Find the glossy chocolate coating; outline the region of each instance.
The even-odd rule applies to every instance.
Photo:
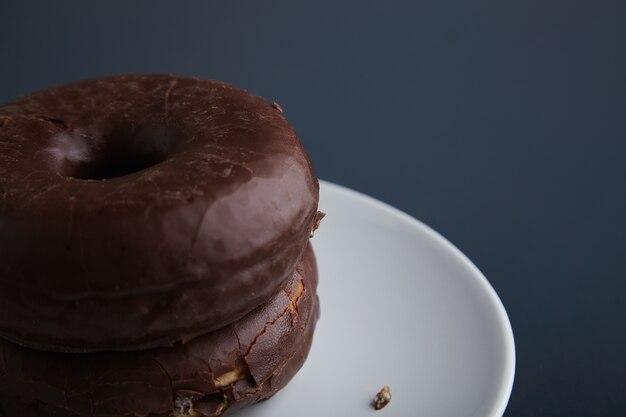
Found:
[[[308,353],[319,312],[319,306],[316,293],[317,273],[313,252],[309,248],[285,288],[267,303],[231,325],[195,339],[187,344],[149,350],[141,352],[49,353],[23,347],[0,339],[0,413],[7,417],[48,416],[83,417],[153,416],[184,417],[217,416],[270,397],[285,385],[301,367]]]
[[[171,345],[221,327],[237,319],[269,299],[285,283],[304,250],[315,221],[319,187],[303,145],[278,108],[258,97],[220,82],[163,75],[129,75],[83,81],[32,94],[0,107],[0,335],[19,344],[45,350],[65,351],[132,350]]]

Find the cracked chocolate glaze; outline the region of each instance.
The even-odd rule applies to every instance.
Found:
[[[83,81],[39,92],[14,101],[0,108],[0,335],[21,345],[45,350],[83,352],[103,350],[134,350],[182,343],[238,319],[267,300],[285,283],[303,252],[316,221],[318,183],[301,142],[280,111],[265,100],[221,82],[164,75],[127,75]]]
[[[143,351],[76,353],[58,353],[38,351],[0,340],[0,415],[7,417],[49,416],[70,417],[117,417],[121,416],[184,417],[219,416],[270,397],[287,384],[304,363],[310,347],[316,322],[319,315],[319,305],[316,293],[317,273],[313,252],[309,248],[288,283],[271,301],[256,309],[237,322],[197,338],[186,344]]]

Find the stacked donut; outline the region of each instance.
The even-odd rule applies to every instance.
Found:
[[[216,416],[268,398],[282,388],[302,365],[308,353],[319,312],[315,256],[307,241],[319,222],[318,183],[305,150],[277,105],[221,82],[163,75],[128,75],[89,80],[47,90],[16,100],[0,108],[0,415],[7,417]]]

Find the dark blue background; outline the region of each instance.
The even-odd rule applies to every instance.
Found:
[[[225,80],[280,103],[309,150],[320,177],[365,192],[396,206],[431,225],[463,250],[489,278],[509,312],[516,338],[518,361],[515,385],[506,416],[614,416],[626,413],[626,2],[620,1],[334,1],[143,1],[93,2],[78,1],[4,2],[0,8],[0,102],[51,85],[101,75],[128,72],[167,72]]]

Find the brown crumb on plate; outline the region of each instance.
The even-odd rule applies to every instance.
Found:
[[[375,409],[379,410],[385,407],[391,400],[391,394],[390,389],[388,386],[384,386],[376,395],[372,404]]]

